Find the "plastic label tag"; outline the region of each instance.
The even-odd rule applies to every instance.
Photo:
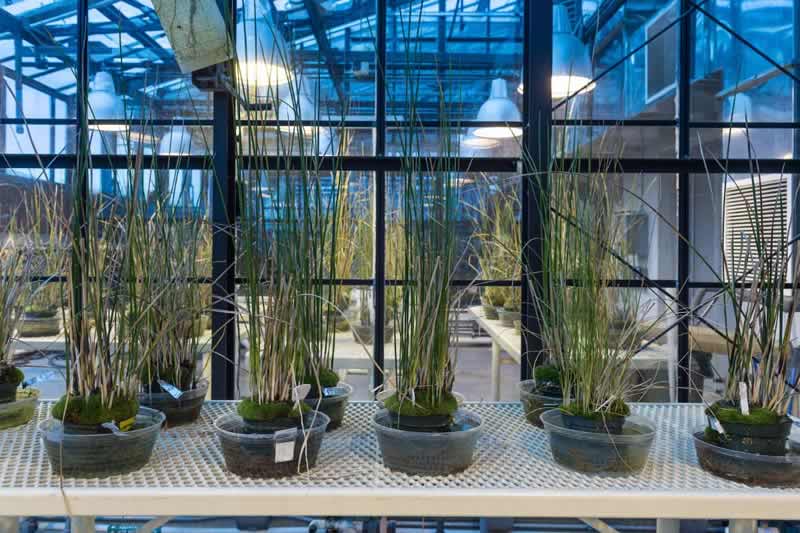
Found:
[[[128,431],[132,428],[134,424],[136,419],[135,416],[128,419],[121,421],[118,425],[120,430],[124,432]]]
[[[177,387],[173,385],[162,379],[160,379],[156,382],[158,382],[162,389],[175,399],[179,399],[183,395],[183,391],[182,391]]]
[[[724,428],[717,418],[713,417],[714,416],[709,416],[709,421],[711,425],[713,430],[721,434],[725,434],[725,432]]]
[[[115,434],[123,434],[131,428],[135,422],[135,417],[122,421],[118,424],[114,421],[108,422],[101,424],[101,427],[108,429]]]
[[[746,383],[740,381],[739,384],[740,406],[741,411],[744,416],[749,416],[750,414],[749,404],[748,397],[748,391]]]
[[[327,387],[323,389],[323,396],[328,397],[337,395],[338,389],[334,387]]]
[[[311,388],[311,384],[304,384],[296,386],[293,390],[292,395],[294,402],[299,402],[303,400],[307,397],[310,392]]]
[[[286,430],[276,431],[274,435],[275,439],[275,462],[278,463],[292,461],[294,457],[296,429],[292,428]],[[279,440],[283,440],[280,443]]]

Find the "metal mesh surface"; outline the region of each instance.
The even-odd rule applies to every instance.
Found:
[[[278,480],[245,479],[227,472],[213,424],[215,418],[236,409],[234,402],[207,402],[197,424],[162,431],[150,463],[135,473],[102,479],[63,479],[63,487],[111,488],[115,487],[160,488],[292,487],[343,488],[515,489],[598,491],[698,491],[800,494],[800,489],[757,489],[720,479],[704,472],[697,463],[690,430],[705,423],[701,405],[635,405],[633,411],[656,422],[657,432],[648,464],[639,475],[621,477],[579,474],[553,463],[546,432],[527,423],[517,403],[468,403],[465,407],[481,415],[485,430],[479,442],[474,465],[463,473],[445,477],[413,476],[391,472],[383,466],[371,422],[376,406],[367,402],[350,403],[342,428],[326,434],[317,467],[307,473]],[[40,402],[34,420],[22,427],[0,432],[0,488],[57,488],[62,482],[51,470],[36,428],[39,420],[45,419],[52,403]]]

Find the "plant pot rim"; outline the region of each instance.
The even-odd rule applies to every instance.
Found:
[[[56,419],[51,416],[39,423],[37,431],[42,434],[75,442],[86,442],[87,440],[100,438],[109,439],[124,439],[146,434],[151,432],[160,430],[166,419],[166,415],[160,411],[146,407],[140,406],[136,414],[137,422],[140,417],[150,419],[148,424],[143,427],[131,430],[120,434],[116,433],[64,433],[64,425],[61,420]]]
[[[195,387],[184,391],[180,398],[176,399],[168,393],[164,392],[151,392],[144,390],[139,393],[139,398],[144,397],[150,400],[162,400],[164,399],[178,401],[183,401],[193,399],[200,395],[204,396],[207,392],[209,385],[209,380],[205,378],[201,378],[197,382]]]
[[[795,465],[800,465],[800,454],[793,453],[788,451],[783,455],[767,455],[735,450],[716,445],[704,439],[704,433],[707,426],[703,425],[695,428],[691,433],[696,448],[706,448],[719,455],[723,455],[734,460],[772,465],[788,464]]]
[[[397,392],[395,389],[386,389],[376,394],[376,401],[380,409],[385,409],[384,401],[391,396]],[[451,391],[450,393],[455,398],[460,409],[464,403],[465,399],[464,395],[460,393],[455,391]]]
[[[423,439],[435,441],[439,441],[451,439],[473,433],[480,432],[483,428],[483,422],[480,416],[473,412],[460,408],[452,415],[474,423],[473,427],[463,430],[447,432],[434,432],[405,430],[385,425],[379,422],[379,418],[388,418],[392,414],[386,409],[381,409],[373,416],[371,421],[372,427],[376,430],[393,436],[399,438],[404,436],[418,440]]]
[[[615,444],[640,444],[652,439],[656,432],[656,427],[649,419],[636,415],[625,416],[624,428],[629,428],[636,425],[640,432],[633,434],[614,434],[607,432],[597,432],[583,431],[566,427],[561,420],[563,413],[560,408],[546,410],[540,417],[544,427],[548,432],[555,433],[565,436],[600,443],[607,443],[612,440]]]
[[[536,389],[537,385],[535,379],[530,379],[518,382],[517,386],[520,393],[522,394],[540,396],[538,397],[556,400],[563,400],[563,395],[554,396],[554,395],[543,394]]]
[[[304,401],[311,404],[316,404],[320,400],[331,400],[345,398],[349,398],[354,391],[353,386],[341,380],[335,387],[325,387],[324,390],[337,389],[342,389],[333,395],[324,395],[320,397],[306,397]]]
[[[241,441],[258,442],[276,441],[275,433],[246,433],[234,431],[225,428],[225,426],[235,423],[244,428],[244,422],[241,416],[236,413],[228,413],[217,417],[214,421],[214,429],[218,434]],[[305,428],[295,427],[295,437],[299,434],[307,434],[324,433],[330,421],[329,417],[323,413],[318,411],[314,411],[304,414],[303,419],[310,422]]]

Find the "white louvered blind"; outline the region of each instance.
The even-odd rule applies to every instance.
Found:
[[[767,178],[746,179],[728,183],[726,189],[724,221],[725,241],[725,253],[729,267],[736,278],[740,278],[752,268],[758,256],[757,250],[754,244],[754,236],[758,230],[768,243],[767,249],[769,253],[775,252],[786,243],[788,230],[787,207],[789,202],[786,177]],[[744,279],[750,279],[749,275]]]

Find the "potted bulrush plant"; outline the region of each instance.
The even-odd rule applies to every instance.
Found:
[[[49,276],[60,275],[63,271],[66,254],[66,229],[63,222],[64,218],[59,214],[63,205],[62,194],[55,188],[47,189],[42,185],[36,185],[33,189],[30,202],[26,202],[26,209],[30,226],[26,234],[32,253],[34,275],[38,276],[39,281],[33,284],[33,291],[25,307],[19,326],[19,337],[46,337],[59,335],[62,330],[62,316],[63,298],[61,285],[48,280]]]
[[[613,208],[607,184],[595,175],[583,176],[569,172],[553,172],[548,176],[549,184],[548,193],[542,202],[544,226],[542,249],[542,276],[530,276],[535,309],[539,316],[546,358],[556,367],[547,379],[559,378],[562,401],[559,407],[542,413],[540,419],[549,435],[552,453],[557,463],[578,471],[623,474],[636,472],[644,468],[655,433],[655,426],[645,419],[632,414],[626,400],[637,386],[629,378],[629,366],[639,348],[637,340],[638,323],[634,320],[621,326],[622,331],[613,339],[610,326],[615,317],[608,292],[607,280],[612,278],[618,259],[612,252],[619,238],[612,220]],[[640,308],[634,315],[647,314],[651,309]]]
[[[195,282],[204,270],[199,253],[203,231],[207,222],[192,214],[185,216],[165,203],[157,202],[154,211],[144,223],[147,246],[140,260],[139,276],[150,281],[147,289],[155,293],[154,304],[145,308],[142,317],[146,325],[142,342],[150,346],[150,357],[145,364],[142,379],[142,390],[139,395],[139,404],[164,412],[168,427],[193,422],[199,417],[209,386],[208,380],[201,378],[202,353],[209,341],[201,338],[205,330],[204,322],[206,307],[200,283]]]
[[[18,388],[24,379],[24,372],[15,365],[14,352],[14,344],[25,305],[31,294],[30,276],[32,268],[31,251],[25,238],[17,231],[16,216],[12,215],[4,230],[0,244],[0,430],[24,424],[33,418],[38,392],[34,390],[22,390]]]
[[[400,272],[402,288],[394,315],[396,364],[395,390],[387,390],[381,395],[383,408],[377,412],[373,420],[384,465],[390,469],[413,474],[445,475],[463,471],[472,464],[476,444],[482,430],[482,422],[478,416],[461,408],[457,396],[453,393],[456,347],[452,341],[449,321],[454,301],[450,286],[457,266],[455,224],[458,197],[457,186],[447,159],[433,169],[422,169],[421,160],[412,155],[416,132],[411,128],[403,133],[403,145],[409,149],[409,156],[404,159],[402,172],[393,182],[402,192],[398,220],[402,229],[403,263]],[[457,153],[446,135],[442,135],[441,154]]]
[[[247,339],[248,352],[249,392],[237,405],[237,412],[221,416],[215,422],[227,469],[240,476],[269,478],[291,476],[315,467],[329,420],[325,414],[312,409],[304,402],[312,386],[304,383],[311,347],[305,344],[322,328],[332,330],[328,321],[324,320],[325,300],[313,298],[311,282],[321,264],[319,241],[312,238],[313,231],[319,231],[321,226],[310,227],[319,217],[305,218],[314,207],[305,202],[311,193],[304,178],[290,174],[269,174],[265,183],[260,172],[242,171],[238,176],[240,183],[240,215],[238,219],[239,274],[242,278],[243,304],[238,322],[241,337]],[[256,126],[259,117],[254,117],[246,131],[252,143],[258,143]],[[268,189],[271,200],[265,203],[262,192]],[[311,238],[313,242],[304,242],[300,235]],[[254,24],[267,22],[259,19]]]
[[[800,484],[800,459],[788,443],[792,422],[788,414],[789,404],[796,395],[798,380],[792,362],[792,332],[798,297],[798,269],[800,265],[795,243],[790,241],[778,210],[763,196],[761,175],[753,174],[749,180],[733,181],[727,188],[725,201],[738,195],[753,215],[748,218],[746,229],[726,246],[722,245],[722,274],[717,277],[723,287],[710,299],[721,303],[725,310],[725,322],[731,321],[733,327],[719,333],[727,340],[729,369],[722,399],[706,407],[707,427],[694,433],[694,443],[701,466],[716,475],[748,484],[768,486],[795,486]]]
[[[85,200],[76,188],[69,234],[72,247],[71,258],[66,268],[68,317],[66,331],[66,393],[51,408],[51,417],[39,423],[39,431],[54,473],[68,477],[103,477],[131,472],[144,466],[149,460],[165,417],[162,413],[139,405],[140,376],[145,362],[149,358],[148,347],[139,342],[145,333],[144,313],[157,296],[137,275],[136,262],[142,255],[143,213],[146,209],[140,194],[143,178],[140,153],[132,160],[127,172],[128,194],[118,199],[97,195]],[[77,175],[88,172],[81,159]]]

